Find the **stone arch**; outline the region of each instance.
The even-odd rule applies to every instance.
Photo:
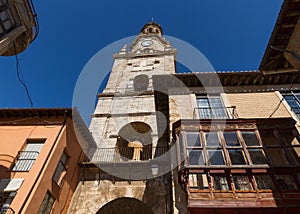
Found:
[[[123,126],[120,130],[118,134],[117,145],[116,145],[118,149],[120,155],[123,160],[133,160],[134,154],[134,147],[132,147],[130,143],[134,142],[138,142],[141,143],[142,150],[139,157],[139,160],[147,160],[152,159],[152,131],[151,127],[147,124],[143,122],[132,122]]]
[[[123,197],[125,198],[118,198],[114,200],[109,202],[99,209],[96,214],[141,214],[139,213],[148,214],[154,214],[150,206],[149,206],[143,202],[137,199],[133,198]]]

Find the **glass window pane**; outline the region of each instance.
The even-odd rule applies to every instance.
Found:
[[[279,132],[281,137],[285,145],[288,146],[300,145],[298,140],[297,139],[294,135],[292,130],[287,130],[283,131],[284,130],[280,131]]]
[[[66,165],[67,160],[67,156],[65,152],[63,152],[61,158],[61,160],[62,164]]]
[[[188,150],[189,159],[190,165],[204,165],[203,152],[202,150]]]
[[[188,147],[198,147],[202,146],[200,144],[200,140],[199,133],[197,132],[186,132],[187,144]]]
[[[13,26],[12,22],[9,20],[5,22],[4,21],[3,25],[6,31],[10,30]]]
[[[227,118],[227,115],[224,108],[222,103],[221,98],[217,97],[213,98],[211,98],[209,99],[210,105],[211,111],[212,109],[212,114],[213,118]]]
[[[250,184],[249,180],[247,176],[240,176],[234,175],[233,177],[234,185],[237,191],[238,190],[251,190],[253,189],[251,183]]]
[[[0,18],[2,22],[4,22],[9,19],[9,17],[6,10],[5,10],[1,12],[0,13]]]
[[[297,184],[296,183],[294,179],[291,175],[276,175],[275,178],[277,182],[278,183],[281,190],[285,191],[289,191],[298,190]]]
[[[287,95],[285,96],[284,97],[286,101],[287,101],[291,108],[292,107],[296,107],[300,106],[297,101],[295,97],[292,95]]]
[[[242,134],[244,141],[247,146],[260,146],[260,145],[255,134],[255,132],[242,132]]]
[[[284,96],[285,99],[289,105],[296,114],[299,114],[300,112],[300,105],[296,98],[292,95],[291,95]]]
[[[189,174],[189,184],[190,188],[204,189],[208,189],[208,180],[206,174]]]
[[[222,150],[208,150],[209,159],[210,165],[225,165],[223,154]]]
[[[226,143],[227,146],[240,146],[240,145],[239,141],[235,132],[226,132],[225,131],[224,136]]]
[[[39,209],[38,214],[44,214],[45,212],[45,210],[49,201],[49,198],[52,197],[48,194],[50,193],[47,193],[44,198],[42,204],[41,204]]]
[[[201,108],[209,108],[209,106],[208,99],[206,98],[197,98],[198,107]]]
[[[274,135],[270,133],[261,133],[261,137],[263,142],[266,146],[278,146],[280,145],[278,141]]]
[[[43,214],[50,214],[52,209],[52,207],[54,203],[55,199],[52,197],[50,197],[49,201],[45,210],[45,213]]]
[[[205,133],[206,143],[207,146],[212,147],[220,147],[220,142],[218,137],[217,132],[207,132],[209,133]]]
[[[216,97],[212,98],[209,98],[210,106],[211,108],[215,108],[213,107],[218,108],[223,107],[223,105],[221,99],[222,98]]]
[[[290,155],[294,161],[295,163],[299,164],[300,162],[300,147],[292,147],[294,148],[289,148],[288,151]]]
[[[42,148],[43,144],[44,146],[44,141],[31,141],[29,140],[26,145],[24,149],[24,150],[19,152],[19,156],[12,170],[15,171],[29,171],[34,163],[35,159],[37,158],[39,153]]]
[[[67,156],[64,151],[61,156],[61,157],[60,161],[59,161],[53,176],[53,180],[58,184],[61,185],[61,179],[65,173],[64,173],[66,170],[66,165],[65,165],[67,161]]]
[[[183,136],[182,135],[184,134],[180,133],[179,136],[179,142],[180,156],[180,160],[178,161],[182,162],[183,165],[186,158],[184,146]]]
[[[225,175],[223,176],[213,176],[214,180],[214,182],[213,186],[215,190],[229,190],[229,188],[226,176]]]
[[[267,160],[262,150],[263,149],[250,149],[248,150],[253,164],[268,164]]]
[[[246,164],[245,157],[244,159],[243,151],[240,149],[230,149],[228,150],[231,161],[231,164],[234,165],[242,165]]]
[[[258,189],[268,189],[275,190],[275,188],[272,180],[269,175],[254,175],[254,177],[256,181]]]
[[[268,148],[267,150],[271,160],[273,164],[280,165],[285,164],[289,164],[289,162],[287,158],[286,157],[285,151],[283,149],[279,148]]]

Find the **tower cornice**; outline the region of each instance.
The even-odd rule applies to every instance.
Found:
[[[144,39],[148,39],[155,38],[159,40],[163,45],[169,46],[171,47],[170,43],[162,36],[157,34],[139,34],[135,39],[130,46],[130,50],[132,50],[134,45],[135,45],[140,41]]]
[[[132,58],[147,57],[151,57],[167,55],[175,55],[176,58],[176,56],[177,50],[172,48],[172,49],[164,51],[155,51],[152,53],[133,53],[129,52],[131,53],[121,54],[115,54],[113,55],[114,59],[127,58]]]

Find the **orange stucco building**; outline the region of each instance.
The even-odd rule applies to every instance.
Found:
[[[83,139],[85,130],[81,128],[77,133],[82,136],[76,137],[75,129],[76,123],[80,128],[81,118],[77,118],[75,124],[73,121],[72,109],[2,109],[0,112],[0,184],[0,192],[1,196],[0,205],[1,213],[46,213],[48,209],[52,209],[52,213],[65,213],[78,182],[80,169],[79,164],[85,157],[82,147],[85,143],[81,140],[81,146],[77,139]]]

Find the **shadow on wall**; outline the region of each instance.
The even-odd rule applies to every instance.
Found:
[[[14,163],[15,157],[8,155],[4,154],[0,154],[0,179],[5,178],[10,178],[11,173],[10,172],[10,168],[6,167],[9,165],[10,167]],[[3,165],[5,164],[6,166]]]
[[[170,184],[167,179],[168,175],[167,173],[165,176],[160,177],[160,179],[151,179],[146,181],[146,188],[143,197],[143,201],[149,205],[154,213],[171,213],[169,188],[170,188]]]
[[[0,179],[6,178],[10,178],[10,170],[7,168],[1,165],[0,166]]]
[[[128,124],[121,128],[119,132],[119,136],[117,141],[117,145],[116,145],[121,156],[124,160],[130,160],[134,159],[134,146],[131,146],[131,143],[138,142],[140,143],[141,151],[138,156],[138,160],[147,160],[152,159],[152,137],[151,135],[152,131],[151,127],[147,124],[142,122],[133,122]]]
[[[141,201],[138,200],[134,198],[129,198],[125,197],[123,198],[119,198],[112,201],[103,206],[96,214],[142,214],[140,213],[147,214],[154,214],[149,206]]]

